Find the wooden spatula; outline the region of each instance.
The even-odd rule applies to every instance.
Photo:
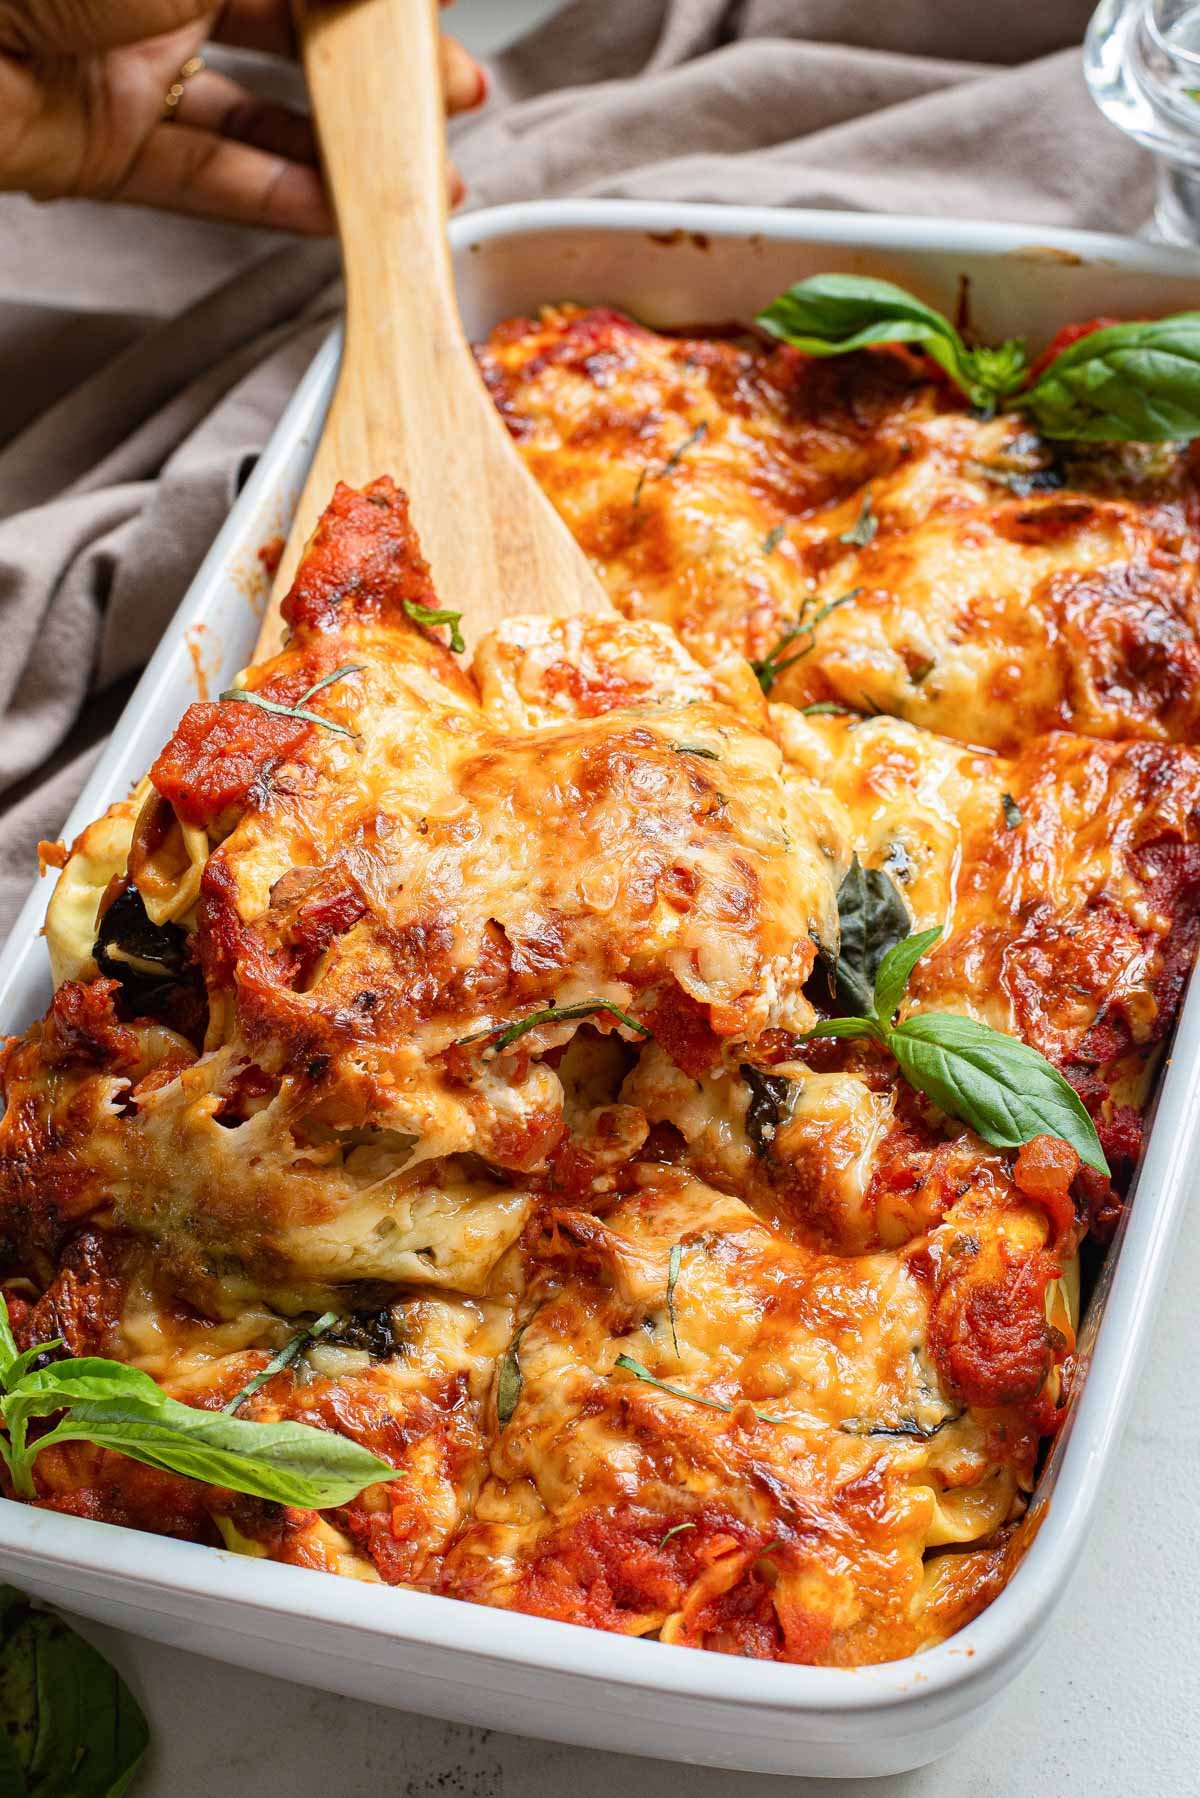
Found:
[[[472,642],[507,614],[607,610],[607,598],[583,555],[523,464],[483,387],[458,315],[446,233],[446,179],[436,0],[303,0],[297,9],[305,70],[343,250],[346,286],[346,342],[338,385],[291,530],[260,637],[257,658],[275,653],[281,640],[278,610],[302,549],[339,479],[358,486],[389,473],[408,491],[415,525],[442,603],[464,613],[463,627]]]

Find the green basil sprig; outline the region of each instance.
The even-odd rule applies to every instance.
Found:
[[[909,343],[936,361],[976,407],[990,413],[1001,405],[1026,412],[1044,438],[1064,440],[1156,442],[1186,440],[1200,435],[1200,312],[1185,312],[1158,320],[1122,323],[1092,331],[1061,351],[1032,383],[1023,342],[1014,338],[997,347],[968,347],[949,319],[891,282],[831,273],[799,283],[773,301],[755,320],[768,333],[812,356],[836,355],[886,342]]]
[[[908,1083],[928,1096],[944,1112],[969,1125],[988,1145],[1015,1149],[1039,1134],[1049,1134],[1068,1142],[1086,1165],[1107,1176],[1109,1169],[1093,1123],[1078,1096],[1062,1074],[1031,1046],[960,1014],[916,1011],[898,1025],[893,1022],[916,962],[942,935],[938,927],[906,937],[889,950],[878,965],[871,1002],[862,1015],[833,1018],[816,1025],[812,1037],[870,1038],[892,1053]]]
[[[0,1587],[0,1793],[5,1798],[121,1798],[130,1786],[148,1745],[149,1733],[143,1713],[119,1674],[92,1645],[52,1612],[36,1607],[11,1587]]]
[[[168,1397],[147,1373],[101,1356],[69,1358],[36,1369],[31,1363],[61,1344],[59,1338],[18,1355],[3,1298],[0,1294],[0,1417],[8,1434],[0,1449],[18,1496],[28,1499],[35,1495],[31,1464],[44,1448],[67,1441],[88,1441],[152,1467],[276,1502],[318,1510],[348,1503],[370,1484],[396,1478],[399,1474],[360,1445],[335,1433],[295,1422],[260,1423],[185,1405]],[[59,1423],[31,1444],[27,1439],[29,1422],[62,1413]]]

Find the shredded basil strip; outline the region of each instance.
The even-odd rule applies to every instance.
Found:
[[[767,556],[772,554],[786,534],[786,524],[780,524],[773,527],[767,534],[762,543],[762,553]]]
[[[668,1277],[666,1291],[666,1300],[671,1333],[675,1356],[679,1359],[679,1346],[677,1336],[674,1300],[675,1290],[682,1264],[682,1242],[677,1242],[671,1247],[668,1264]]]
[[[1001,804],[1006,826],[1010,831],[1018,828],[1022,822],[1022,813],[1018,804],[1011,794],[1006,792],[1001,794]]]
[[[244,1403],[276,1374],[286,1368],[337,1321],[337,1313],[330,1311],[323,1314],[291,1338],[246,1384],[222,1409],[226,1414],[236,1414]]]
[[[285,705],[248,688],[232,688],[219,693],[220,701],[248,703],[275,715],[289,716],[351,738],[356,734],[347,727],[306,709],[306,703],[318,692],[350,674],[364,671],[364,664],[345,664],[320,679],[302,693],[295,705]]]
[[[606,1012],[646,1038],[652,1037],[652,1031],[612,1002],[604,999],[591,999],[560,1007],[551,1007],[534,1013],[508,1026],[492,1025],[457,1040],[456,1046],[465,1046],[491,1038],[496,1038],[488,1053],[498,1054],[528,1032],[545,1023],[572,1021],[585,1018],[598,1012]]]
[[[865,491],[857,519],[852,527],[839,535],[838,541],[847,546],[865,548],[873,541],[878,529],[878,521],[874,513],[871,491],[869,487]]]
[[[450,652],[456,654],[465,653],[466,644],[460,628],[463,612],[446,609],[437,609],[426,607],[418,602],[406,599],[402,602],[405,613],[415,623],[427,627],[446,625],[450,628]]]
[[[614,1365],[633,1374],[638,1380],[647,1383],[669,1395],[730,1415],[736,1410],[736,1406],[701,1396],[657,1379],[643,1364],[622,1353],[617,1356]],[[781,1426],[786,1420],[754,1409],[754,1414],[758,1420]]]
[[[665,1532],[658,1545],[658,1550],[661,1551],[672,1538],[684,1532],[694,1530],[697,1525],[691,1521],[685,1521],[673,1526]]]
[[[644,488],[648,481],[654,481],[663,479],[670,475],[680,464],[687,452],[702,440],[707,432],[707,422],[701,421],[689,434],[657,471],[652,471],[648,466],[643,468],[639,475],[631,504],[634,509],[639,506]]]
[[[719,762],[721,758],[719,753],[710,748],[703,745],[686,742],[672,742],[670,746],[673,751],[679,754],[691,755]]]
[[[814,602],[806,601],[800,616],[762,660],[752,660],[751,664],[764,694],[769,696],[778,677],[797,662],[811,654],[815,646],[815,632],[818,626],[834,612],[858,597],[863,589],[855,588],[819,608],[811,618],[806,616],[807,608]],[[811,640],[792,655],[784,656],[793,643],[806,636]]]

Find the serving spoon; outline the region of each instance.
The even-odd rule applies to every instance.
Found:
[[[474,640],[511,613],[565,614],[609,609],[604,591],[581,551],[524,465],[483,385],[459,318],[446,230],[446,173],[436,0],[300,0],[295,11],[310,96],[343,254],[346,290],[345,343],[336,390],[295,515],[260,634],[256,659],[273,655],[282,642],[279,608],[306,542],[339,480],[358,486],[389,473],[409,495],[413,520],[442,604],[464,613],[464,628]]]

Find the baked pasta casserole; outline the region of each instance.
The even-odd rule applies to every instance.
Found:
[[[1139,1150],[1143,1117],[1200,931],[1200,537],[1195,456],[1181,445],[1049,448],[1015,412],[980,417],[928,359],[901,344],[823,360],[744,336],[658,334],[613,311],[562,306],[502,325],[478,353],[485,380],[522,454],[608,586],[611,616],[511,620],[467,654],[431,585],[402,495],[388,479],[334,494],[286,599],[287,646],[219,701],[192,705],[139,788],[49,859],[60,868],[46,929],[56,989],[49,1012],[4,1054],[0,1186],[4,1286],[16,1350],[123,1362],[190,1407],[313,1426],[363,1444],[395,1474],[321,1510],[256,1497],[76,1438],[48,1443],[34,1470],[34,1504],[350,1576],[718,1652],[838,1667],[894,1659],[946,1638],[995,1595],[1020,1557],[1034,1477],[1075,1378],[1081,1243],[1111,1235]],[[894,998],[901,1022],[950,1013],[1026,1046],[1065,1079],[1102,1151],[1091,1163],[1051,1130],[999,1147],[912,1079],[878,1034],[819,1032],[880,968],[871,940],[930,937]]]

